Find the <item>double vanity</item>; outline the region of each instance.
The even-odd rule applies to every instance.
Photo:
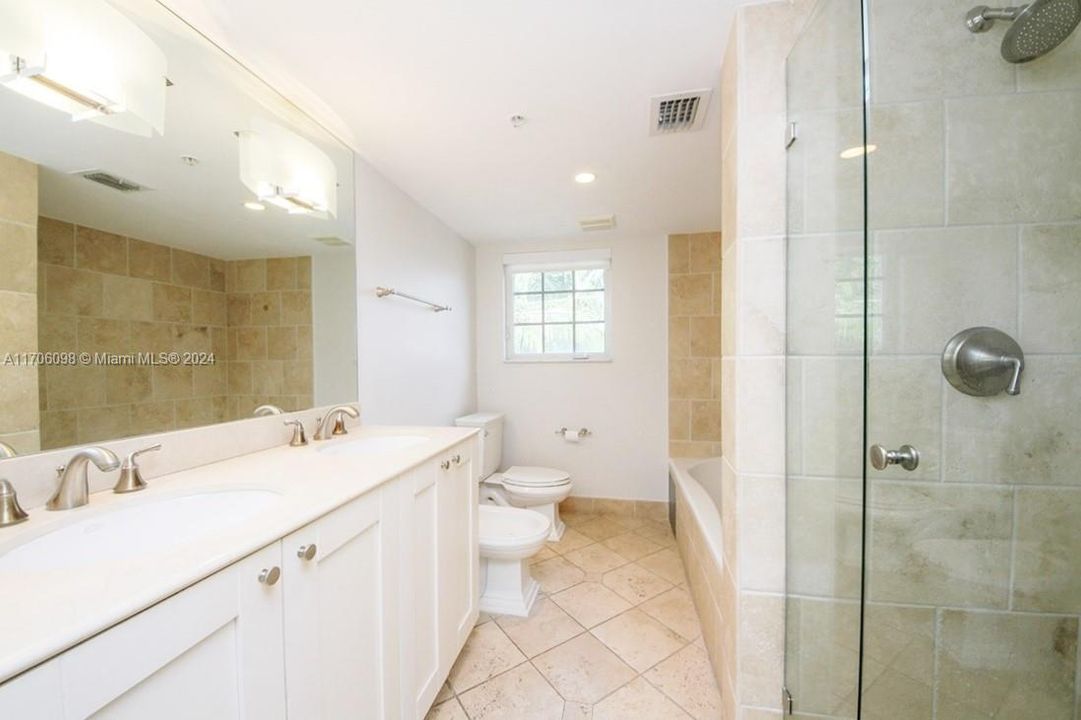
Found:
[[[361,426],[343,436],[299,447],[277,447],[150,479],[148,489],[134,494],[94,493],[83,507],[56,513],[34,508],[28,521],[0,531],[0,718],[24,720],[86,718],[373,718],[423,719],[475,622],[478,599],[476,430],[463,428],[381,428]]]

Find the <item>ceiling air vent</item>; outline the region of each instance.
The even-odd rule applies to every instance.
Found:
[[[315,241],[327,246],[336,247],[342,247],[351,245],[348,242],[336,236],[322,236],[313,238]]]
[[[613,229],[616,225],[614,214],[606,216],[590,218],[578,220],[581,230],[586,231],[597,231]]]
[[[651,97],[651,118],[650,135],[657,135],[698,130],[703,126],[712,91],[711,89],[702,89]]]
[[[139,184],[116,175],[100,170],[90,170],[76,173],[86,179],[116,190],[123,192],[135,192],[149,189]]]

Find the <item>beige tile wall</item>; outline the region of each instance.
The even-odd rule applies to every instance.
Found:
[[[721,347],[721,237],[719,231],[671,235],[668,239],[669,261],[669,454],[673,457],[708,457],[720,455],[721,445],[720,369]]]
[[[225,268],[227,290],[230,360],[228,368],[229,414],[231,418],[247,417],[259,404],[270,403],[289,411],[311,407],[313,403],[311,264],[311,257],[295,257],[230,261]]]
[[[0,361],[9,353],[37,352],[38,348],[37,327],[37,282],[36,230],[38,206],[37,165],[0,152],[0,256],[3,260],[3,268],[0,272]],[[35,367],[0,363],[0,387],[4,390],[0,402],[0,441],[12,446],[18,453],[36,452],[40,447],[40,422],[38,404],[38,373]]]
[[[38,230],[38,254],[41,272],[39,340],[43,351],[116,354],[176,352],[214,353],[216,362],[211,365],[104,365],[48,366],[41,369],[42,446],[48,448],[221,422],[227,418],[225,278],[223,261],[42,216]]]
[[[312,406],[310,257],[228,261],[43,217],[38,221],[39,295],[39,339],[42,350],[121,354],[147,352],[214,353],[212,365],[49,366],[41,369],[42,446],[47,448],[203,425],[249,416],[256,405],[269,401],[288,411]]]

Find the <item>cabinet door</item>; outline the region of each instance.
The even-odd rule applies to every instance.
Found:
[[[124,720],[208,718],[262,720],[285,719],[285,699],[281,612],[281,584],[260,583],[261,570],[281,566],[280,544],[262,550],[63,653],[55,659],[0,686],[0,717],[81,719],[89,717]],[[53,698],[62,698],[62,714],[46,709]]]
[[[440,466],[441,474],[438,485],[439,501],[439,555],[438,572],[442,666],[444,675],[448,673],[476,622],[479,599],[478,575],[479,565],[479,549],[477,544],[478,518],[478,485],[473,468],[474,442],[466,442],[453,449],[448,457],[450,467]]]
[[[441,460],[431,461],[408,473],[400,480],[401,510],[401,610],[400,623],[402,635],[402,717],[406,720],[424,717],[445,678],[441,673],[440,654],[438,579],[438,554],[439,487],[437,481],[442,473],[438,466]]]
[[[394,494],[383,490],[373,491],[283,539],[285,578],[284,616],[288,715],[291,720],[376,720],[397,717],[396,669],[398,661],[393,621],[387,619],[385,610],[395,602],[387,574],[395,572],[396,550],[390,524],[384,522],[384,498]]]

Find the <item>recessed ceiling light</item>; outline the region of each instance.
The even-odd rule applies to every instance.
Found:
[[[873,144],[869,144],[865,146],[855,146],[845,150],[840,153],[840,157],[843,159],[851,159],[875,152],[877,150],[877,146]]]
[[[588,184],[594,182],[596,178],[595,174],[591,172],[581,172],[576,174],[574,178],[576,183],[583,184]]]
[[[249,201],[244,203],[244,207],[250,210],[257,211],[261,211],[265,209],[265,207],[262,203],[253,201]]]

